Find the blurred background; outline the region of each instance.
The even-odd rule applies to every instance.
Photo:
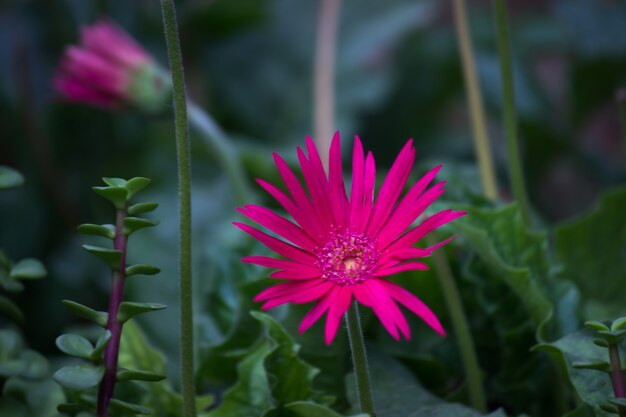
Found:
[[[164,270],[159,276],[129,280],[128,299],[166,303],[171,308],[142,323],[152,341],[174,359],[178,345],[170,330],[177,327],[177,240],[175,151],[171,108],[153,117],[129,110],[114,112],[63,102],[50,85],[65,46],[78,42],[79,28],[107,15],[131,34],[166,66],[160,9],[154,0],[1,0],[0,13],[0,163],[21,170],[27,181],[22,187],[0,193],[0,244],[14,260],[29,256],[40,258],[50,270],[47,279],[32,283],[15,299],[23,307],[29,324],[23,330],[32,347],[44,353],[55,354],[54,338],[76,322],[60,305],[60,299],[72,299],[104,310],[109,283],[109,270],[79,247],[95,240],[78,236],[74,228],[81,223],[113,222],[111,206],[89,190],[105,177],[147,176],[154,182],[141,198],[161,203],[152,217],[161,220],[161,226],[132,236],[130,260],[156,264]],[[532,205],[546,226],[589,210],[600,193],[624,181],[626,174],[626,143],[615,92],[626,84],[626,1],[618,0],[509,0],[517,103],[527,182]],[[357,133],[383,166],[388,166],[407,139],[414,137],[419,159],[424,165],[442,161],[462,173],[467,184],[478,187],[463,81],[449,1],[421,0],[345,0],[342,7],[336,73],[336,125],[347,143]],[[189,95],[224,127],[244,161],[250,177],[275,178],[270,152],[278,151],[291,160],[306,134],[312,134],[312,68],[318,1],[309,0],[189,0],[177,2]],[[214,295],[215,280],[245,281],[234,247],[250,244],[229,223],[237,219],[235,198],[215,158],[192,131],[193,161],[196,305],[198,312],[198,344],[221,339],[228,327],[214,318],[234,307],[236,299]],[[469,1],[471,25],[492,143],[503,195],[509,195],[505,143],[501,127],[500,84],[491,2]]]

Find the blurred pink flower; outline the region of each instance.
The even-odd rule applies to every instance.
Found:
[[[108,20],[102,20],[90,26],[86,26],[81,29],[81,44],[77,46],[72,45],[67,47],[53,82],[54,87],[69,101],[80,102],[111,109],[130,103],[138,106],[145,110],[150,111],[161,104],[161,98],[167,98],[170,90],[167,79],[149,54],[135,40],[116,24]]]
[[[410,331],[407,321],[396,303],[403,305],[420,317],[438,333],[446,334],[435,314],[421,301],[407,290],[385,278],[402,271],[427,269],[427,265],[414,259],[429,256],[433,250],[443,245],[447,240],[429,248],[418,248],[413,246],[431,231],[465,214],[461,211],[443,210],[423,220],[417,227],[411,228],[412,224],[444,191],[442,181],[427,189],[441,167],[435,167],[416,183],[401,200],[401,194],[413,166],[415,151],[410,140],[405,144],[374,199],[375,165],[371,151],[366,158],[358,136],[353,147],[352,184],[349,198],[344,185],[339,136],[337,132],[331,145],[329,176],[325,173],[317,150],[312,140],[307,138],[308,156],[298,147],[298,158],[308,193],[281,157],[274,153],[276,165],[289,194],[259,178],[258,183],[294,218],[295,223],[264,207],[248,205],[238,211],[286,240],[281,240],[257,229],[238,222],[234,224],[286,259],[261,256],[247,256],[242,261],[276,269],[270,277],[288,280],[263,290],[254,300],[264,302],[262,309],[269,309],[287,303],[317,302],[300,323],[299,331],[304,332],[326,312],[325,341],[329,345],[335,337],[341,318],[354,298],[362,304],[371,308],[391,335],[399,341],[401,334],[409,340]]]

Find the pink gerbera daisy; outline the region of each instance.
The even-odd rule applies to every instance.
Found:
[[[420,248],[413,246],[429,232],[465,214],[460,211],[444,210],[424,219],[416,228],[411,225],[444,191],[442,181],[427,189],[441,167],[434,168],[423,177],[400,199],[401,193],[411,172],[415,156],[412,140],[408,141],[395,161],[375,198],[375,162],[370,151],[365,158],[361,141],[356,136],[353,150],[352,183],[349,198],[344,185],[339,133],[335,133],[330,151],[329,176],[325,172],[314,142],[307,137],[308,157],[300,147],[296,150],[308,193],[282,158],[274,153],[275,162],[289,194],[258,178],[258,183],[291,215],[295,223],[264,207],[249,204],[238,211],[283,238],[279,239],[238,221],[234,224],[286,259],[261,256],[246,256],[241,261],[276,269],[270,277],[288,280],[270,287],[256,296],[255,301],[264,302],[262,309],[269,309],[287,303],[305,303],[317,301],[301,322],[298,330],[303,333],[326,312],[325,341],[329,345],[335,337],[341,318],[354,298],[362,304],[371,308],[391,335],[398,341],[401,334],[409,340],[411,330],[396,302],[403,305],[421,318],[439,334],[446,335],[434,313],[421,301],[408,291],[387,279],[390,275],[409,270],[427,270],[427,265],[414,259],[428,256],[446,241],[428,248]]]

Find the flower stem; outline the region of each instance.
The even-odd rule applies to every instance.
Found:
[[[435,250],[433,253],[433,258],[446,304],[452,323],[454,332],[458,342],[467,381],[470,399],[472,407],[482,412],[486,411],[486,401],[482,383],[482,373],[479,365],[474,342],[466,317],[458,288],[455,281],[444,250]],[[429,246],[435,244],[429,240]]]
[[[238,156],[235,151],[228,138],[217,123],[204,111],[198,106],[192,102],[188,102],[189,121],[192,127],[196,129],[202,136],[205,142],[218,159],[230,181],[233,188],[238,205],[243,206],[250,198],[250,192],[245,177],[245,171]]]
[[[181,384],[183,403],[183,417],[196,417],[194,369],[192,289],[191,247],[191,170],[189,136],[183,64],[177,25],[174,0],[161,0],[166,43],[172,78],[178,170],[180,215],[179,234],[179,282],[180,304],[180,362]]]
[[[609,352],[611,367],[611,378],[615,397],[620,398],[626,398],[626,372],[622,368],[619,350],[619,346],[617,344],[609,345]]]
[[[474,144],[480,170],[483,188],[486,197],[493,200],[498,197],[497,185],[487,130],[485,113],[483,106],[479,81],[476,72],[472,43],[469,31],[465,0],[453,0],[453,11],[456,30],[460,48],[461,59],[467,95],[468,95],[470,115],[473,132]]]
[[[524,179],[519,145],[516,115],[512,63],[506,7],[504,0],[494,0],[495,12],[495,19],[497,35],[497,40],[500,59],[500,65],[502,88],[503,110],[504,125],[507,142],[509,173],[514,197],[520,205],[523,221],[529,228],[531,225],[531,217]]]
[[[112,289],[109,302],[107,328],[111,333],[111,338],[104,351],[104,360],[105,372],[99,387],[97,403],[97,417],[108,417],[108,405],[113,396],[115,387],[118,364],[119,351],[122,329],[122,325],[117,319],[119,307],[122,302],[124,289],[127,246],[127,237],[124,233],[124,220],[127,214],[127,208],[117,210],[116,221],[115,236],[113,245],[114,249],[121,252],[120,262],[118,268],[112,272]]]
[[[626,88],[621,88],[616,91],[615,98],[617,103],[618,109],[621,125],[621,129],[624,149],[626,150]]]
[[[314,65],[314,135],[325,168],[328,168],[328,157],[334,125],[334,80],[338,27],[341,0],[321,0],[318,21]]]
[[[374,404],[368,367],[367,356],[362,332],[358,310],[358,305],[356,301],[353,301],[345,316],[356,379],[357,395],[362,413],[368,413],[371,417],[375,417]]]

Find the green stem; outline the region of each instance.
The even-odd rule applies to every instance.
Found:
[[[513,77],[512,60],[510,48],[509,33],[505,0],[494,0],[495,12],[495,19],[497,34],[497,40],[500,59],[500,66],[502,87],[503,113],[505,133],[507,142],[509,173],[514,197],[520,205],[524,223],[529,227],[532,225],[529,204],[527,196],[520,153],[517,126]]]
[[[205,142],[221,164],[233,187],[238,206],[243,206],[246,202],[250,200],[250,192],[247,185],[245,171],[238,155],[227,136],[216,122],[204,111],[198,106],[192,102],[188,102],[189,121],[192,127],[196,129],[202,136]]]
[[[483,188],[486,197],[492,200],[496,199],[498,195],[496,178],[487,130],[485,113],[483,106],[479,82],[476,72],[472,43],[468,27],[465,0],[453,0],[453,11],[456,30],[459,43],[463,72],[469,103],[470,117],[473,131],[474,145],[480,170]]]
[[[482,412],[486,411],[486,401],[482,383],[482,373],[479,365],[474,342],[466,317],[458,288],[456,284],[444,250],[437,250],[433,252],[433,258],[446,304],[452,323],[454,333],[457,339],[467,380],[471,405],[476,409]],[[429,240],[429,246],[435,244]]]
[[[358,303],[354,301],[345,316],[356,379],[357,394],[362,413],[368,413],[371,417],[375,417],[374,405],[368,367],[367,356],[358,311]]]
[[[183,401],[183,417],[196,417],[194,369],[192,289],[191,251],[191,170],[189,136],[183,64],[177,25],[174,0],[161,0],[163,19],[168,55],[172,77],[178,171],[180,210],[179,264],[180,320],[180,359],[181,385]]]
[[[621,88],[617,90],[615,97],[618,107],[619,115],[621,123],[622,136],[624,149],[626,150],[626,88]]]

